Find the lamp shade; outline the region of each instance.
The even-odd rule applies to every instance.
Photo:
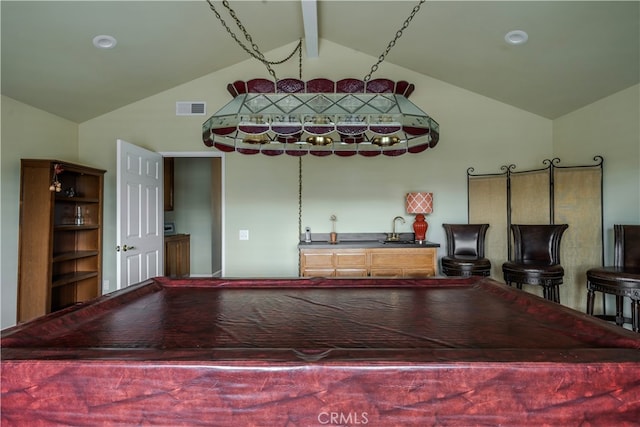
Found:
[[[427,192],[413,192],[407,194],[406,199],[406,212],[416,214],[427,214],[433,212],[433,193]]]

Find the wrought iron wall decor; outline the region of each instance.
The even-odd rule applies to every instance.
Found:
[[[500,167],[501,173],[478,174],[474,174],[475,170],[473,167],[468,167],[467,172],[468,214],[471,223],[471,214],[470,181],[476,178],[491,177],[503,177],[506,181],[506,227],[508,232],[512,223],[512,180],[513,176],[542,172],[548,173],[549,184],[548,189],[548,209],[549,223],[552,224],[556,222],[555,213],[555,170],[560,169],[570,170],[568,169],[598,168],[602,171],[604,160],[602,156],[594,156],[595,165],[559,166],[561,160],[557,158],[543,160],[544,168],[516,171],[516,164],[504,165]],[[602,177],[602,173],[600,173],[600,193],[602,193],[603,184]],[[599,209],[601,213],[603,211],[602,198],[600,198],[600,205]],[[599,228],[603,228],[602,215],[600,215],[601,220]],[[509,251],[511,249],[509,244]]]
[[[569,228],[562,243],[563,263],[566,271],[565,286],[560,291],[565,294],[561,300],[573,308],[585,312],[586,296],[583,277],[587,267],[604,263],[603,187],[603,156],[594,156],[592,165],[560,166],[560,158],[544,159],[542,168],[517,171],[515,164],[503,165],[498,173],[476,174],[473,167],[467,168],[468,223],[491,223],[490,231],[487,237],[487,257],[491,259],[493,267],[492,276],[502,281],[501,264],[511,258],[512,244],[510,229],[511,223],[530,224],[540,224],[569,223]]]

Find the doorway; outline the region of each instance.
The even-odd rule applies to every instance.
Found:
[[[190,276],[195,277],[222,277],[224,273],[224,195],[224,158],[222,153],[161,152],[162,157],[173,158],[173,210],[165,210],[165,224],[170,226],[170,233],[186,234],[190,235]]]

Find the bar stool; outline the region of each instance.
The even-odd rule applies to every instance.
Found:
[[[514,241],[514,260],[503,263],[502,268],[505,282],[510,286],[515,282],[518,289],[522,289],[523,284],[543,286],[543,298],[560,303],[559,287],[563,282],[564,270],[560,262],[560,244],[563,233],[568,228],[568,224],[553,224],[529,225],[511,224]]]
[[[491,265],[490,260],[484,257],[485,247],[485,237],[489,224],[443,224],[446,233],[447,243],[447,255],[441,258],[442,272],[448,276],[457,276],[468,277],[473,275],[486,277],[490,275],[491,269]]]
[[[634,332],[640,332],[640,225],[624,225],[616,224],[614,228],[614,266],[592,268],[587,271],[587,314],[593,315],[594,309],[595,292],[603,292],[603,314],[594,316],[610,321],[614,320],[617,326],[622,326],[626,323],[630,323]],[[615,295],[616,307],[615,315],[608,315],[605,303],[605,294]],[[631,317],[625,317],[623,311],[624,298],[629,298],[631,302]]]

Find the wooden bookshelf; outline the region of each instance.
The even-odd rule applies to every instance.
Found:
[[[85,166],[57,160],[21,159],[21,174],[18,277],[18,322],[23,322],[101,295],[102,266],[103,188],[105,171]],[[61,191],[49,188],[57,180]],[[56,164],[62,167],[60,174],[54,174]]]

